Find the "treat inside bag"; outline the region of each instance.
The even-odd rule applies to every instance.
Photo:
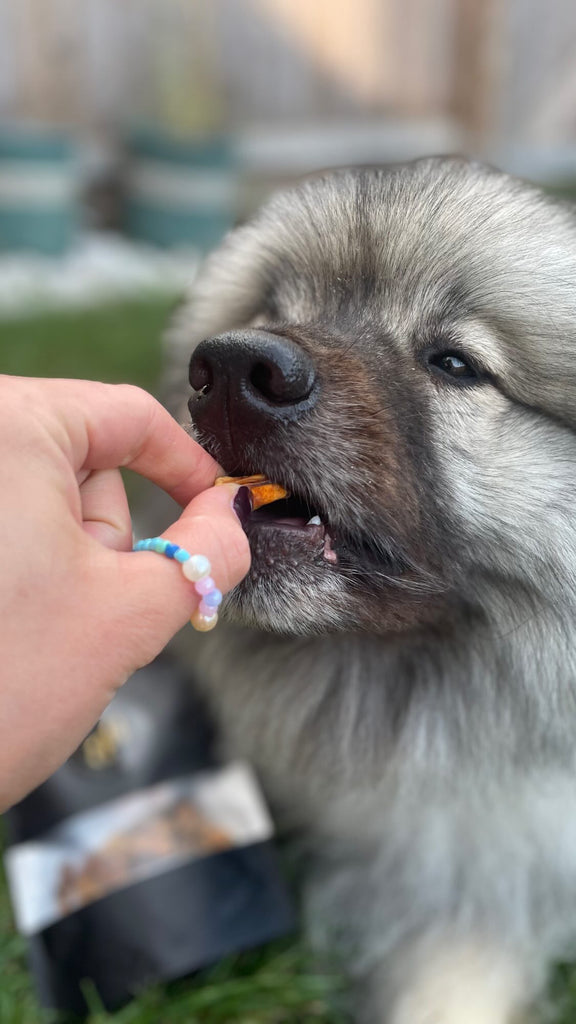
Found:
[[[234,477],[226,476],[220,477],[215,480],[215,485],[220,485],[229,483],[233,483],[242,486],[248,486],[251,492],[254,510],[276,501],[288,497],[288,492],[283,487],[269,480],[262,474],[242,477]]]

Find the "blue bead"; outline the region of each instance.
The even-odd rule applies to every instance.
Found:
[[[159,553],[163,554],[168,543],[167,541],[162,538],[153,538],[151,549]]]
[[[172,543],[167,543],[165,548],[164,553],[168,558],[175,558],[176,553],[179,549],[179,545]]]
[[[191,556],[189,552],[182,548],[179,548],[177,552],[174,555],[175,560],[181,563],[189,560]]]
[[[222,600],[222,593],[216,588],[203,595],[203,600],[206,605],[211,608],[217,608],[221,604]]]

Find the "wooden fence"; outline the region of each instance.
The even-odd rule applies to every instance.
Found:
[[[0,118],[30,120],[98,129],[149,120],[183,132],[231,124],[273,123],[277,125],[365,116],[412,118],[443,117],[456,121],[476,137],[557,143],[576,137],[576,5],[573,0],[0,0]]]

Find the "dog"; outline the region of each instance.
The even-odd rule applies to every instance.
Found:
[[[252,552],[251,572],[225,601],[223,624],[199,641],[193,656],[232,748],[255,763],[282,824],[305,855],[305,907],[313,938],[337,951],[351,980],[353,1016],[366,1024],[508,1024],[519,1019],[542,991],[550,962],[574,949],[576,918],[576,218],[571,208],[492,168],[458,158],[431,158],[396,167],[326,172],[272,198],[251,221],[234,230],[212,256],[171,328],[171,349],[190,360],[190,410],[196,436],[231,475],[263,473],[291,496],[253,514],[246,525]]]

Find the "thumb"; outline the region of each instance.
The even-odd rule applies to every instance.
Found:
[[[139,664],[143,664],[155,657],[190,617],[200,601],[193,584],[183,576],[178,562],[152,551],[140,551],[118,554],[121,568],[124,636],[136,643],[135,655]],[[250,564],[250,546],[232,504],[240,489],[234,485],[221,485],[202,492],[189,503],[178,520],[165,530],[162,537],[185,548],[189,553],[206,555],[211,565],[211,575],[219,589],[225,593],[238,583],[248,571]]]

